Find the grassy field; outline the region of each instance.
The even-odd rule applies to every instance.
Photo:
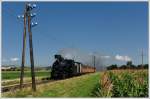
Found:
[[[7,80],[16,79],[20,77],[20,71],[2,71],[2,80]],[[42,70],[44,71],[36,71],[35,74],[37,77],[46,76],[50,76],[50,71]],[[31,77],[31,72],[29,71],[25,71],[25,77]]]
[[[7,86],[16,84],[20,84],[20,78],[16,78],[18,79],[14,79],[2,80],[1,83],[2,86]],[[27,83],[28,83],[32,81],[32,78],[30,77],[24,77],[24,81],[22,82]],[[38,81],[42,81],[42,78],[46,78],[48,76],[42,76],[38,77],[35,77],[35,80]]]
[[[1,95],[4,97],[91,97],[93,92],[94,89],[95,91],[95,86],[99,84],[99,79],[100,73],[92,73],[94,74],[89,74],[76,77],[71,78],[69,79],[61,80],[45,84],[39,85],[37,86],[37,90],[36,92],[32,92],[30,88],[24,88],[21,92],[20,90],[8,92]]]

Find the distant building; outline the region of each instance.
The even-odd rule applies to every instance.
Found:
[[[12,66],[14,67],[10,66],[2,66],[1,69],[3,71],[12,71],[16,70],[16,67]]]
[[[1,67],[2,72],[3,71],[6,71],[11,70],[11,67],[3,67],[5,66]]]

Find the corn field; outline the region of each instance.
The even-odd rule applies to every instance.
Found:
[[[104,75],[101,75],[100,79],[99,86],[95,92],[95,96],[100,97],[148,97],[148,70],[114,70],[110,71],[107,71],[102,74]]]

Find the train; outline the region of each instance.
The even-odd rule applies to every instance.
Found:
[[[56,79],[54,80],[58,79],[62,79],[69,78],[71,77],[80,75],[88,73],[94,73],[96,70],[96,68],[91,66],[85,65],[80,62],[77,62],[71,59],[65,59],[60,55],[54,55],[55,60],[53,64],[52,63],[51,74],[51,79]]]

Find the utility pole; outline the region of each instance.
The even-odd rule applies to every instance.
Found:
[[[142,65],[141,63],[142,67],[143,69],[143,58],[144,54],[143,53],[143,48],[142,50],[141,56],[142,58]]]
[[[31,13],[31,10],[37,7],[36,6],[35,4],[32,5],[28,3],[27,4],[26,2],[25,7],[24,15],[20,16],[19,14],[18,18],[24,18],[24,30],[23,39],[23,43],[22,58],[21,70],[20,79],[20,89],[22,89],[23,85],[24,70],[25,56],[26,40],[26,24],[28,27],[29,39],[30,55],[31,70],[32,82],[32,90],[35,91],[36,91],[35,75],[34,68],[34,62],[33,51],[32,36],[32,27],[36,26],[37,25],[37,21],[36,23],[31,23],[31,19],[36,16],[36,13]]]
[[[31,26],[31,20],[30,11],[29,9],[28,16],[28,25],[29,39],[30,53],[30,59],[31,65],[31,69],[32,83],[32,88],[35,92],[36,91],[35,78],[34,65],[33,51],[32,37]]]
[[[22,87],[23,83],[24,71],[25,55],[26,41],[26,9],[24,12],[24,29],[23,40],[23,44],[22,57],[21,71],[20,78],[20,89],[22,89],[23,85]]]
[[[96,57],[97,56],[93,55],[93,59],[94,63],[93,61],[94,69],[94,73],[96,70],[95,65],[95,61]]]

